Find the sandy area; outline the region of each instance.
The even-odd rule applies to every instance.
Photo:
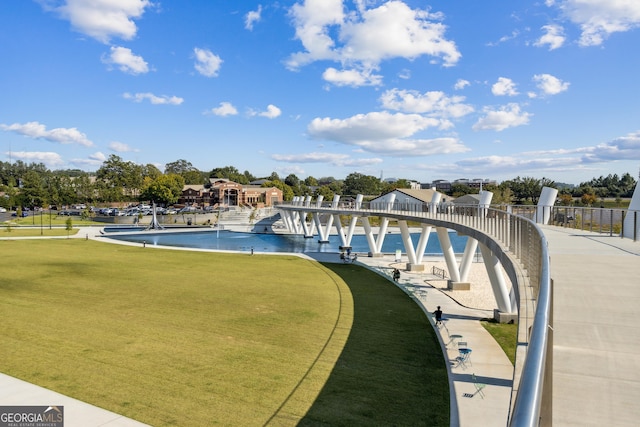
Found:
[[[483,262],[473,262],[471,266],[467,280],[471,285],[471,289],[467,291],[463,290],[447,290],[447,280],[432,274],[432,267],[447,270],[446,263],[443,258],[429,258],[422,261],[425,266],[425,272],[406,271],[406,261],[395,262],[394,256],[388,255],[381,258],[358,257],[358,261],[379,269],[390,275],[393,268],[398,268],[401,272],[400,283],[424,284],[424,286],[437,289],[441,292],[465,307],[491,311],[497,307],[487,272]]]

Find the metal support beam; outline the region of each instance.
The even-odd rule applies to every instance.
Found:
[[[512,300],[504,278],[500,263],[498,259],[489,248],[482,244],[480,244],[480,248],[485,266],[486,270],[488,274],[496,302],[499,310],[503,313],[513,313],[514,311],[511,304]]]

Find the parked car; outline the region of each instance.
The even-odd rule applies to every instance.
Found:
[[[190,206],[186,206],[178,211],[178,213],[192,213],[197,212],[198,209],[196,207]]]
[[[0,207],[0,213],[4,213],[7,212],[6,208],[2,207]]]

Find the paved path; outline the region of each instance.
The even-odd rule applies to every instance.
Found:
[[[638,319],[640,304],[640,242],[560,227],[543,226],[548,241],[551,259],[551,276],[554,284],[553,335],[553,411],[552,420],[554,426],[636,426],[640,424],[640,323]]]
[[[64,406],[64,427],[142,427],[147,425],[103,409],[18,379],[0,373],[0,406]]]

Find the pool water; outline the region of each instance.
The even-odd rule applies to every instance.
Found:
[[[306,238],[298,235],[262,234],[227,231],[212,231],[192,232],[146,232],[122,235],[108,233],[107,238],[153,245],[205,249],[239,251],[274,252],[289,252],[296,253],[315,252],[338,253],[342,244],[338,235],[330,235],[328,243],[320,243],[317,236]],[[390,233],[385,238],[382,248],[382,253],[394,253],[398,250],[405,252],[403,242],[400,234]],[[370,251],[366,237],[362,235],[354,235],[351,242],[352,252],[366,253]],[[442,250],[436,233],[431,233],[424,255],[442,255]],[[468,236],[461,236],[454,232],[449,232],[450,240],[455,253],[463,253]],[[415,247],[420,236],[417,232],[410,234]]]

